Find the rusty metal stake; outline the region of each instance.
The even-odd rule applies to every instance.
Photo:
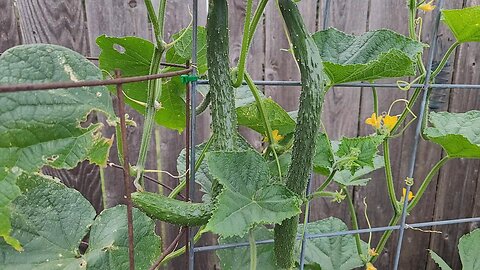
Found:
[[[116,138],[122,140],[121,151],[123,154],[123,168],[124,182],[126,197],[127,214],[128,230],[128,238],[129,270],[135,270],[134,255],[134,241],[133,222],[132,205],[130,185],[131,185],[128,155],[128,150],[126,130],[125,111],[125,106],[123,92],[122,87],[122,83],[116,85],[118,102],[118,112],[120,119],[121,134],[121,138]],[[115,70],[115,77],[120,79],[121,75],[121,70]]]

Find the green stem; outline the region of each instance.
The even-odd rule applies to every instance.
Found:
[[[413,209],[418,203],[423,195],[427,187],[435,175],[439,170],[447,161],[451,159],[449,156],[443,158],[435,164],[427,175],[414,198],[407,208],[407,213],[410,213]],[[376,248],[377,254],[381,254],[385,246],[388,239],[391,235],[393,231],[387,231],[383,233],[381,238]],[[400,213],[395,213],[387,226],[392,226],[396,225],[399,220],[401,216]],[[376,260],[378,256],[372,257],[372,263]]]
[[[249,235],[248,240],[249,238],[250,254],[250,270],[256,270],[257,266],[257,253],[255,239],[254,232],[254,228],[251,228],[249,231]]]
[[[163,41],[164,32],[165,18],[167,0],[160,0],[158,11],[158,25],[159,35]]]
[[[246,71],[244,75],[245,80],[253,95],[255,99],[258,111],[263,122],[267,133],[266,135],[268,139],[270,144],[269,146],[274,155],[279,173],[280,180],[282,177],[282,173],[280,164],[278,156],[275,149],[276,142],[273,137],[273,132],[270,123],[268,119],[267,111],[263,102],[260,95],[260,91],[258,89],[255,85],[250,75]]]
[[[393,230],[388,230],[390,231],[386,231],[382,234],[381,238],[378,243],[377,247],[375,247],[376,252],[379,254],[381,254],[385,246],[387,241],[393,232]],[[394,213],[394,215],[391,219],[388,225],[388,226],[392,226],[396,225],[401,216],[400,214]],[[377,259],[379,255],[372,257],[370,261],[374,263]]]
[[[155,149],[157,163],[156,161],[156,169],[158,170],[157,175],[157,181],[161,182],[162,184],[163,180],[163,174],[159,171],[162,169],[162,165],[161,160],[162,162],[161,153],[161,136],[160,129],[156,128],[154,131]],[[160,185],[158,185],[158,189],[160,194],[163,194],[163,187]]]
[[[107,197],[106,188],[105,177],[104,168],[100,166],[99,169],[101,185],[102,197],[102,201],[103,209],[107,209]]]
[[[245,20],[243,34],[241,49],[241,51],[237,68],[238,73],[237,74],[236,80],[237,81],[233,82],[233,87],[238,88],[236,87],[242,86],[241,85],[243,81],[246,64],[247,57],[250,45],[248,40],[249,34],[251,30],[250,25],[251,27],[251,21],[250,23],[253,3],[253,0],[247,0]]]
[[[432,82],[445,66],[448,60],[451,55],[460,44],[457,40],[456,42],[451,45],[443,57],[437,68],[432,72],[430,81]]]
[[[393,178],[389,151],[389,143],[388,138],[384,141],[383,145],[385,169],[386,181],[387,183],[388,193],[390,201],[395,213],[398,213],[400,210],[397,201],[394,188]]]
[[[152,80],[148,82],[147,97],[147,104],[146,108],[144,126],[142,136],[137,164],[137,174],[134,183],[135,187],[139,190],[143,190],[142,180],[145,167],[146,158],[150,145],[151,138],[153,129],[155,122],[155,115],[157,108],[158,99],[161,94],[162,88],[162,82],[160,78],[156,80]],[[162,58],[164,50],[156,48],[153,55],[152,62],[150,69],[150,74],[157,74],[160,70],[160,62]]]
[[[200,167],[203,161],[205,156],[213,141],[213,137],[212,135],[205,145],[199,157],[196,161],[195,166],[195,173],[197,172]],[[175,187],[173,191],[167,196],[170,198],[175,198],[179,193],[183,191],[183,190],[186,186],[186,181],[185,179],[181,181],[180,184]]]
[[[161,20],[162,24],[160,24],[159,19],[156,14],[151,0],[144,0],[149,18],[153,28],[154,34],[156,41],[158,47],[161,48],[163,43],[163,38],[160,26],[162,25],[163,26],[163,20]]]
[[[379,117],[378,106],[378,96],[377,92],[376,87],[372,87],[373,102],[373,106],[374,112],[377,117]]]
[[[185,253],[186,248],[184,245],[182,248],[178,249],[173,252],[169,254],[161,261],[160,266]],[[198,242],[204,232],[205,225],[204,225],[200,227],[198,231],[195,235],[193,241],[194,239],[194,243]]]
[[[314,193],[310,194],[308,199],[310,200],[316,197],[322,196],[321,194],[324,190],[333,180],[334,176],[337,171],[338,170],[333,170],[327,178],[322,184]]]
[[[444,157],[435,164],[425,178],[415,196],[407,208],[407,211],[409,214],[411,210],[416,206],[426,190],[426,189],[435,175],[446,162],[451,159],[451,158],[447,156],[445,157]]]
[[[352,199],[347,188],[346,187],[342,187],[342,189],[346,195],[348,204],[348,208],[350,213],[352,224],[354,230],[359,230],[357,215],[356,214]],[[354,234],[356,244],[357,252],[359,256],[363,261],[364,256],[363,255],[361,243],[360,234],[356,233],[358,234]]]
[[[264,11],[267,3],[268,3],[268,0],[261,0],[257,7],[256,11],[255,12],[250,26],[250,30],[248,34],[248,45],[250,46],[251,43],[261,17],[262,17]]]

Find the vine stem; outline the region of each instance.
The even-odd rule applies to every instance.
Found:
[[[458,41],[455,41],[449,48],[443,57],[437,68],[433,71],[431,76],[432,80],[433,81],[436,77],[446,65],[448,59],[455,50],[460,44]]]
[[[433,178],[440,169],[447,161],[451,159],[450,157],[446,156],[436,163],[432,168],[425,178],[417,193],[417,194],[407,208],[407,214],[409,214],[418,203],[424,194],[427,187]],[[389,237],[390,237],[393,231],[387,231],[382,234],[382,236],[376,248],[378,254],[381,254]],[[399,213],[395,212],[393,216],[388,225],[388,226],[392,226],[396,225],[401,217]],[[374,256],[371,261],[374,262],[379,256]]]
[[[200,167],[202,162],[203,162],[205,156],[213,141],[213,136],[211,136],[202,150],[202,151],[198,159],[196,160],[195,165],[195,172],[193,173],[196,173]],[[174,198],[181,193],[186,186],[186,181],[185,179],[181,181],[180,184],[175,187],[168,196],[170,198]]]
[[[359,230],[358,221],[357,217],[353,203],[352,197],[350,195],[348,189],[344,186],[343,185],[342,189],[346,195],[347,200],[348,204],[348,208],[350,213],[352,224],[354,230]],[[357,232],[357,234],[354,234],[356,244],[357,252],[360,258],[364,259],[361,243],[360,236]]]
[[[254,228],[251,228],[249,231],[249,235],[248,240],[249,238],[250,254],[250,270],[256,270],[257,266],[257,253],[255,239],[254,232]]]
[[[152,23],[153,29],[154,34],[157,45],[159,48],[163,47],[164,42],[163,40],[163,36],[164,14],[164,10],[163,13],[163,17],[160,17],[161,14],[157,17],[151,0],[144,0],[149,18],[151,23]],[[163,4],[163,9],[165,9],[166,0],[162,0],[160,5],[159,8],[162,8],[162,4]]]
[[[388,193],[390,201],[395,213],[399,212],[399,207],[396,198],[394,187],[392,171],[390,160],[389,147],[389,142],[388,138],[384,141],[383,146],[385,169],[386,181],[387,183]]]
[[[250,75],[246,71],[244,75],[245,80],[253,95],[255,99],[257,106],[258,111],[266,129],[267,133],[266,135],[268,139],[270,144],[269,146],[273,153],[275,158],[277,167],[279,174],[280,179],[282,179],[282,174],[281,167],[278,156],[275,149],[276,142],[273,137],[272,128],[271,128],[266,109],[261,99],[259,90],[255,85]]]
[[[246,11],[244,26],[240,57],[237,68],[238,70],[237,77],[235,82],[233,82],[233,87],[238,88],[236,87],[242,86],[241,85],[243,81],[246,64],[247,55],[249,50],[250,45],[248,40],[249,34],[251,30],[251,21],[250,23],[253,3],[253,0],[247,0]]]
[[[428,174],[425,178],[425,179],[422,183],[416,195],[410,203],[408,207],[407,206],[407,211],[409,214],[411,210],[416,206],[426,190],[426,189],[435,175],[446,162],[451,159],[450,157],[446,156],[445,156],[435,164]]]
[[[326,187],[332,182],[337,170],[333,170],[319,188],[313,193],[308,196],[308,200],[314,199],[314,198],[323,196],[324,195],[323,192]]]
[[[181,255],[185,252],[186,248],[184,245],[182,248],[178,249],[173,252],[169,253],[160,263],[160,266]],[[204,225],[200,227],[199,230],[194,237],[194,243],[196,243],[201,237],[204,232],[205,225]]]
[[[378,117],[379,117],[378,99],[378,95],[377,92],[376,87],[372,87],[373,102],[373,106],[374,112],[377,118]]]

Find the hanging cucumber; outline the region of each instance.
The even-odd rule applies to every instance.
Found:
[[[278,0],[279,7],[287,28],[294,55],[300,69],[302,86],[298,116],[292,153],[292,161],[288,171],[286,183],[287,187],[300,196],[304,198],[312,164],[315,147],[315,141],[320,125],[320,119],[323,101],[328,82],[328,78],[324,71],[320,53],[313,39],[307,31],[297,6],[292,0]],[[274,246],[277,265],[280,269],[291,269],[294,265],[294,250],[298,221],[298,216],[283,221],[281,225],[275,226],[275,244]]]
[[[170,223],[185,226],[199,226],[207,223],[211,215],[212,210],[210,204],[185,202],[170,198],[160,194],[148,192],[136,192],[132,194],[132,201],[140,210],[153,218]]]
[[[212,150],[223,151],[236,150],[238,145],[239,137],[237,134],[237,121],[234,100],[235,95],[230,76],[229,60],[228,13],[227,0],[210,0],[209,5],[209,11],[207,23],[207,58],[209,69],[208,73],[210,86],[210,91],[213,139]],[[175,224],[181,225],[196,226],[206,224],[211,215],[213,203],[197,203],[185,202],[177,200],[158,194],[146,192],[137,192],[132,195],[132,200],[139,209],[151,216],[160,220]],[[212,183],[213,189],[213,199],[220,189],[218,183]]]
[[[211,100],[212,131],[215,137],[213,148],[220,151],[231,150],[235,150],[237,138],[237,120],[234,101],[235,94],[230,75],[229,58],[228,10],[227,0],[210,0],[207,21],[207,60],[209,69],[208,74],[210,88]]]

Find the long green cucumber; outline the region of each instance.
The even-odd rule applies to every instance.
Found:
[[[213,149],[221,151],[228,150],[235,150],[236,146],[237,128],[237,118],[235,108],[234,98],[235,94],[230,75],[229,58],[228,10],[227,0],[210,0],[206,27],[207,33],[207,48],[208,76],[210,88],[211,100],[212,132],[216,137],[214,142]]]
[[[213,139],[213,144],[210,149],[220,151],[237,149],[238,136],[237,133],[237,121],[234,100],[234,89],[230,78],[229,57],[228,16],[228,8],[226,0],[210,0],[207,24],[207,58],[209,69],[208,74],[210,85],[210,91]],[[202,225],[207,223],[212,213],[213,203],[196,203],[179,201],[159,194],[146,192],[137,192],[132,194],[132,199],[136,206],[141,210],[154,218],[171,223],[186,226],[195,226]],[[220,188],[219,183],[212,183],[213,189],[212,198],[219,192]]]
[[[310,173],[312,168],[312,164],[315,148],[315,141],[320,125],[320,119],[326,87],[329,81],[327,75],[324,71],[321,57],[318,49],[313,39],[308,32],[296,4],[291,0],[278,0],[278,4],[286,26],[296,61],[299,67],[301,75],[302,89],[300,100],[299,110],[292,153],[292,161],[288,171],[286,183],[287,187],[300,196],[304,197]],[[275,243],[274,247],[277,266],[281,269],[291,269],[294,265],[294,252],[295,240],[297,232],[298,216],[283,221],[280,225],[275,226],[274,234],[275,238]]]
[[[151,217],[156,219],[174,224],[185,226],[198,226],[206,224],[211,216],[212,212],[211,205],[206,203],[196,203],[186,202],[167,197],[160,194],[148,192],[136,192],[132,194],[132,200],[136,207]]]

